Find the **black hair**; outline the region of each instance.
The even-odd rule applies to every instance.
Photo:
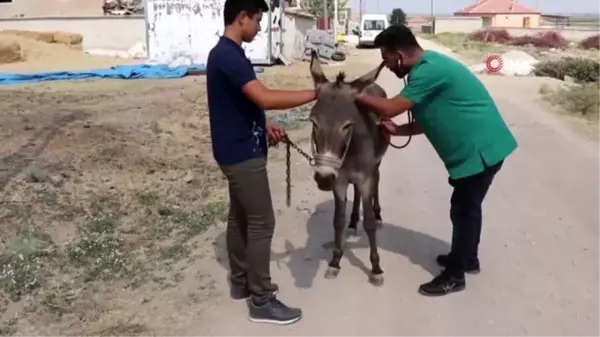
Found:
[[[421,47],[420,46],[417,41],[416,38],[410,29],[404,25],[398,24],[389,27],[384,30],[375,37],[374,41],[374,45],[379,48],[384,48],[388,50],[395,50],[399,49],[406,50],[413,50]]]
[[[250,16],[257,14],[260,11],[267,12],[269,8],[265,0],[226,0],[224,6],[224,13],[223,11],[224,21],[225,25],[229,25],[233,23],[238,15],[242,12],[246,12]]]

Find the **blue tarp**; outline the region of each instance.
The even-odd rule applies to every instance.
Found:
[[[134,79],[150,78],[155,79],[178,78],[184,77],[191,71],[198,72],[202,72],[206,69],[204,65],[181,66],[177,67],[169,67],[165,65],[155,65],[140,64],[136,65],[125,65],[115,66],[108,68],[94,69],[86,71],[65,71],[34,73],[0,73],[0,85],[19,84],[45,81],[60,80],[92,79],[97,78]]]

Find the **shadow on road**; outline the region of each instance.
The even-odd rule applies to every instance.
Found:
[[[308,221],[306,226],[308,237],[303,247],[297,247],[289,240],[285,238],[285,252],[271,252],[271,259],[279,265],[286,265],[295,281],[295,286],[299,288],[312,288],[313,281],[317,275],[322,261],[330,262],[333,236],[333,227],[332,223],[334,207],[333,200],[329,200],[318,205]],[[435,261],[436,254],[448,253],[450,247],[448,243],[428,234],[418,232],[396,225],[384,223],[377,236],[379,250],[392,252],[406,257],[414,264],[419,266],[434,276],[439,272],[440,268]],[[351,266],[361,269],[367,275],[370,270],[370,263],[369,259],[361,260],[352,251],[357,248],[368,249],[368,240],[359,222],[359,239],[355,242],[346,241],[344,248],[344,259],[348,260]],[[227,259],[225,240],[225,230],[216,239],[214,247],[216,259],[223,268],[229,269]],[[348,201],[347,217],[348,221],[351,211],[352,201]],[[387,261],[382,257],[381,265],[385,273]],[[385,209],[382,214],[385,219]]]

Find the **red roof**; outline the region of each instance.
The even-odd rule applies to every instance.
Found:
[[[471,15],[494,14],[542,14],[538,10],[527,7],[521,4],[516,0],[479,0],[477,3],[466,7],[454,13],[456,15]]]

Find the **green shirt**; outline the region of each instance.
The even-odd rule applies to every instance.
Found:
[[[402,90],[401,95],[415,103],[412,111],[414,118],[444,163],[451,178],[456,179],[473,175],[482,172],[486,165],[491,166],[503,160],[517,148],[517,142],[501,116],[491,96],[483,84],[466,66],[447,56],[427,49],[409,73],[407,86]]]

